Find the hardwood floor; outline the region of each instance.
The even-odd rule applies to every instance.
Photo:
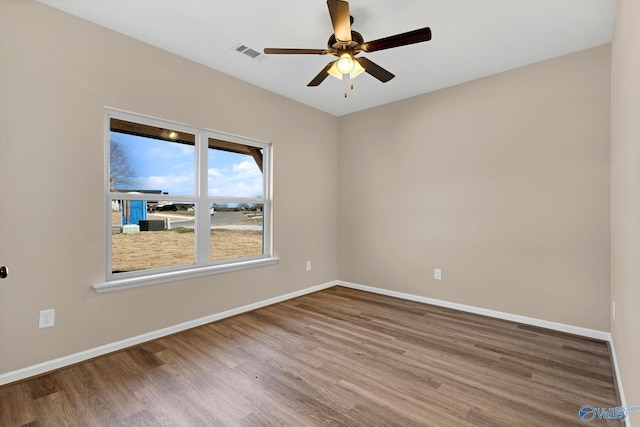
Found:
[[[577,413],[582,405],[606,408],[618,406],[608,348],[604,342],[452,310],[339,287],[333,288],[229,318],[31,379],[0,387],[0,426],[199,426],[328,425],[371,426],[584,426]],[[618,421],[597,419],[587,425],[623,425]]]

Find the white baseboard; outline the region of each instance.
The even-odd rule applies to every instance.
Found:
[[[616,355],[614,343],[612,337],[609,341],[609,347],[611,351],[611,355],[613,366],[614,373],[616,378],[616,384],[618,389],[618,393],[620,398],[621,406],[626,408],[627,406],[623,388],[621,376],[618,365]],[[630,413],[625,420],[625,427],[631,427]]]
[[[611,334],[608,332],[575,326],[534,318],[503,312],[436,299],[374,287],[341,281],[337,281],[338,285],[351,288],[365,291],[399,298],[439,306],[501,319],[549,329],[601,340],[611,342]]]
[[[159,330],[154,331],[91,349],[59,358],[5,373],[0,375],[0,386],[39,375],[87,360],[163,337],[229,317],[304,295],[332,287],[337,285],[338,281],[333,281],[276,297],[204,317]]]

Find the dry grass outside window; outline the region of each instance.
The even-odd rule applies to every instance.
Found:
[[[136,271],[170,266],[189,265],[194,264],[194,234],[193,229],[183,228],[171,229],[173,230],[143,232],[126,234],[112,234],[112,272]],[[212,261],[236,258],[262,254],[263,244],[263,231],[245,230],[213,229],[211,233],[210,245]],[[241,223],[247,225],[261,225],[263,221],[255,219]]]

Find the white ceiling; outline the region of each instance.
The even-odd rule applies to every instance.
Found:
[[[338,116],[418,95],[529,64],[611,42],[618,0],[350,0],[350,11],[355,20],[352,29],[359,32],[368,41],[428,26],[434,35],[432,41],[378,52],[361,54],[395,74],[396,78],[384,84],[364,72],[353,81],[355,88],[345,100],[343,82],[329,76],[319,87],[310,88],[306,86],[334,56],[262,55],[255,60],[234,50],[241,43],[261,53],[265,47],[310,48],[324,49],[333,30],[325,0],[38,0],[41,2],[204,65],[334,115]]]

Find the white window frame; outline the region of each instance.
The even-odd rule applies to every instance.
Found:
[[[106,257],[105,282],[91,285],[98,293],[149,285],[182,279],[248,268],[276,264],[280,259],[273,256],[272,237],[272,169],[271,144],[244,137],[186,125],[174,122],[110,108],[105,108],[104,116],[105,176],[104,182]],[[110,191],[109,179],[110,157],[110,124],[112,118],[155,127],[166,128],[195,135],[195,175],[196,183],[193,195],[170,195],[166,197],[174,202],[195,203],[195,264],[118,273],[112,273],[111,201],[115,199],[120,200],[142,200],[153,201],[166,198],[155,194],[129,194]],[[208,195],[208,164],[207,159],[209,147],[208,142],[210,138],[261,148],[263,153],[263,180],[264,198],[227,197],[213,197]],[[214,261],[210,261],[210,215],[209,206],[213,203],[242,203],[263,205],[263,251],[262,255]]]

